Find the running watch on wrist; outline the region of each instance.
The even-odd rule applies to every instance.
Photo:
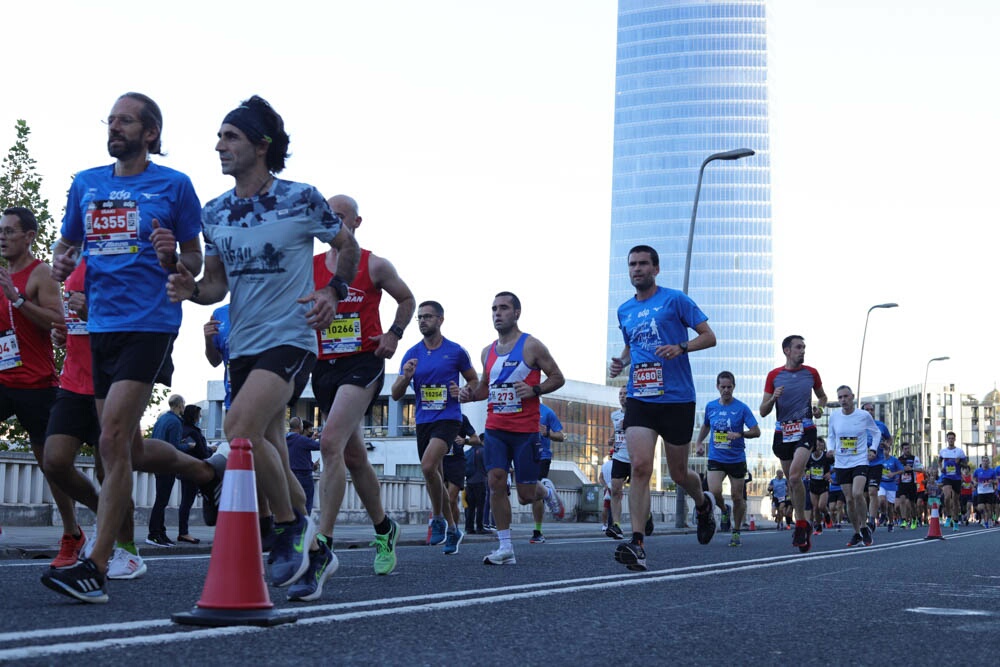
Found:
[[[18,298],[11,303],[12,307],[16,309],[20,309],[25,302],[27,298],[23,293],[18,293]]]

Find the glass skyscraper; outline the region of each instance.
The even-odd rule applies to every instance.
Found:
[[[616,315],[617,307],[634,294],[627,273],[627,249],[642,242],[656,248],[660,257],[659,285],[682,290],[689,226],[700,164],[711,154],[738,148],[752,148],[757,155],[737,161],[714,161],[705,168],[692,252],[689,293],[707,315],[719,342],[714,349],[691,354],[700,423],[705,403],[718,397],[714,379],[721,370],[733,371],[737,379],[735,395],[757,412],[766,374],[781,355],[774,335],[765,4],[764,0],[732,1],[694,0],[619,0],[608,319],[608,357],[617,355],[623,346]],[[773,416],[762,426],[762,438],[748,442],[749,453],[769,453]]]

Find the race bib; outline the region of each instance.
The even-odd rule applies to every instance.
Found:
[[[901,483],[913,483],[913,474],[909,472],[904,471],[901,475]]]
[[[139,220],[139,211],[134,200],[96,200],[88,204],[84,220],[87,252],[92,255],[136,254],[139,250],[138,238]]]
[[[855,437],[848,438],[842,437],[840,440],[840,453],[848,455],[852,455],[857,454],[857,438]]]
[[[810,469],[810,475],[811,479],[816,480],[822,480],[824,477],[824,469],[821,467],[814,467]]]
[[[22,366],[22,363],[19,348],[15,332],[12,328],[0,334],[0,371]]]
[[[954,462],[945,463],[944,469],[947,474],[955,474],[957,468]]]
[[[68,303],[70,294],[66,293],[63,297],[63,304],[64,318],[68,335],[88,335],[86,321],[82,320],[76,312],[69,307]]]
[[[500,383],[495,385],[491,385],[489,389],[489,408],[493,414],[507,414],[518,413],[522,411],[521,399],[517,395],[513,383]]]
[[[362,347],[361,326],[359,313],[342,314],[338,313],[329,327],[321,333],[321,350],[323,354],[333,354],[352,353],[360,351]]]
[[[634,397],[646,397],[659,396],[664,394],[664,386],[662,365],[657,362],[643,362],[634,365],[632,379]]]
[[[717,430],[713,432],[713,442],[716,449],[729,449],[731,446],[727,431]]]
[[[626,441],[625,433],[620,431],[615,433],[614,437],[614,441],[616,446],[624,445]]]
[[[445,409],[448,398],[448,391],[446,386],[442,384],[440,385],[420,385],[420,393],[421,409],[426,410],[441,410]]]
[[[801,440],[803,435],[803,424],[801,420],[785,422],[781,422],[783,442],[788,443],[797,442]]]

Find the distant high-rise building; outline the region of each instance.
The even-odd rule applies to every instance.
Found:
[[[618,354],[622,345],[615,312],[620,304],[634,294],[627,274],[627,249],[642,242],[656,248],[660,256],[659,285],[682,289],[689,226],[699,167],[710,154],[738,148],[752,148],[757,155],[737,161],[712,162],[705,170],[694,238],[689,293],[707,315],[718,340],[718,347],[691,355],[700,421],[705,403],[717,397],[714,381],[718,372],[728,369],[737,376],[736,396],[757,410],[766,374],[782,356],[774,331],[765,1],[761,0],[733,1],[695,0],[619,0],[608,319],[608,357]],[[752,443],[753,451],[769,456],[774,416],[762,425],[763,437]]]

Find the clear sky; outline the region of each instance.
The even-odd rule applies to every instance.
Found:
[[[168,5],[110,0],[84,2],[54,1],[2,6],[7,58],[5,94],[0,109],[0,151],[13,144],[15,119],[24,118],[32,129],[30,143],[52,214],[59,219],[72,173],[108,162],[102,120],[119,94],[131,89],[152,95],[164,112],[164,164],[189,173],[203,202],[231,187],[214,154],[215,134],[225,113],[254,92],[267,98],[285,119],[293,154],[282,177],[313,183],[326,195],[350,193],[361,205],[360,244],[391,260],[419,300],[436,299],[446,307],[445,334],[477,354],[493,337],[489,308],[495,292],[512,289],[523,301],[521,327],[544,341],[569,379],[603,383],[606,307],[617,3],[607,0],[428,1],[235,3],[176,1]],[[866,310],[875,303],[898,302],[901,307],[871,313],[861,391],[867,394],[921,383],[928,358],[949,355],[952,360],[931,365],[930,382],[953,382],[981,398],[1000,376],[1000,362],[990,343],[996,322],[996,205],[991,195],[999,150],[995,39],[1000,3],[983,1],[779,0],[768,3],[776,337],[798,332],[808,339],[807,363],[818,367],[827,385],[855,384]],[[191,402],[205,398],[205,382],[220,376],[202,357],[202,327],[212,309],[188,303],[175,354],[175,389]],[[763,377],[742,385],[747,398],[758,396]],[[412,322],[400,347],[415,344],[420,336]],[[391,303],[382,307],[387,327],[393,312]]]

